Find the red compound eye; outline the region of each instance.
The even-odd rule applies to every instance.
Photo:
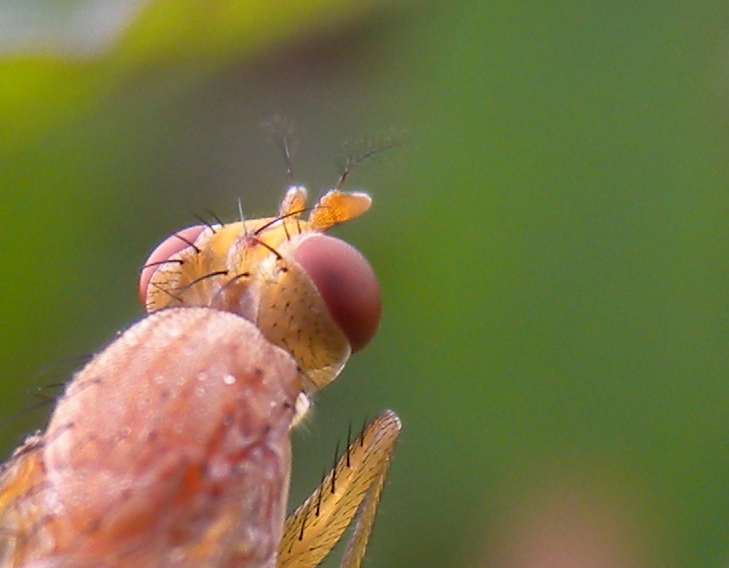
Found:
[[[153,276],[159,267],[162,266],[174,255],[189,247],[207,227],[206,225],[196,225],[181,230],[166,239],[156,247],[147,260],[141,272],[139,283],[139,296],[142,304],[146,306],[146,301],[149,284]]]
[[[381,298],[379,286],[372,268],[368,262],[359,251],[344,241],[326,235],[318,234],[305,239],[295,250],[294,255],[296,260],[304,269],[315,284],[331,315],[347,338],[354,353],[360,350],[372,339],[378,329],[381,313]]]

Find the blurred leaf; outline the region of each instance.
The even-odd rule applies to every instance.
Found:
[[[115,88],[154,69],[158,73],[164,68],[181,70],[188,76],[199,76],[229,61],[253,57],[281,45],[352,23],[380,6],[383,0],[369,0],[365,2],[326,0],[294,0],[275,2],[177,0],[170,1],[149,2],[129,23],[109,6],[109,18],[118,20],[118,26],[125,26],[119,38],[107,47],[104,40],[117,35],[120,30],[108,24],[98,32],[104,38],[82,52],[73,52],[73,41],[68,45],[59,44],[54,48],[40,38],[34,43],[20,38],[17,45],[3,45],[10,55],[0,62],[0,150],[36,137],[45,130],[58,127],[81,112],[90,112],[102,105]]]
[[[382,1],[293,0],[273,2],[177,0],[153,2],[131,25],[120,42],[116,54],[122,61],[142,62],[182,60],[186,61],[205,60],[212,58],[225,60],[244,54],[252,54],[278,43],[346,24],[377,7]]]

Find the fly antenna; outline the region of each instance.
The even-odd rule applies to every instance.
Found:
[[[263,126],[272,134],[280,150],[286,166],[286,171],[287,187],[294,186],[293,163],[294,148],[293,137],[294,130],[292,122],[278,115],[274,115],[273,117],[263,122]]]
[[[352,170],[357,166],[363,162],[390,149],[395,148],[403,144],[397,133],[391,131],[385,133],[350,143],[345,145],[346,155],[344,163],[341,167],[342,171],[335,186],[334,190],[341,190]]]

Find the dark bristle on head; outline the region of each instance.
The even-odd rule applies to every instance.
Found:
[[[207,280],[221,276],[226,276],[230,273],[226,270],[219,270],[207,273],[195,279],[183,287],[178,290],[179,293],[184,293],[188,291],[196,285]]]
[[[201,253],[201,249],[191,240],[187,239],[184,235],[178,233],[174,233],[173,237],[178,239],[188,246],[194,249],[197,254]]]
[[[193,213],[193,217],[194,217],[198,220],[214,233],[216,233],[217,229],[210,223],[201,216],[197,214]]]
[[[210,215],[216,222],[216,223],[222,227],[224,227],[227,223],[223,222],[219,216],[209,209],[207,209],[207,208],[203,210]]]
[[[314,207],[306,207],[301,209],[290,212],[284,215],[280,215],[272,219],[268,222],[259,227],[252,232],[252,235],[260,235],[272,226],[291,217],[298,217],[304,213],[314,210]],[[286,225],[283,226],[286,228]]]

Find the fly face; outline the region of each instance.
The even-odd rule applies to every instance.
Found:
[[[361,349],[375,333],[381,313],[379,289],[372,269],[358,251],[342,241],[323,235],[324,231],[335,225],[352,219],[367,211],[372,201],[366,193],[333,190],[323,196],[304,221],[306,189],[296,186],[289,189],[281,203],[278,216],[227,224],[190,227],[164,241],[152,254],[140,280],[140,294],[149,312],[176,306],[205,306],[237,314],[254,323],[270,341],[290,352],[315,391],[321,388],[337,377],[353,350]]]

